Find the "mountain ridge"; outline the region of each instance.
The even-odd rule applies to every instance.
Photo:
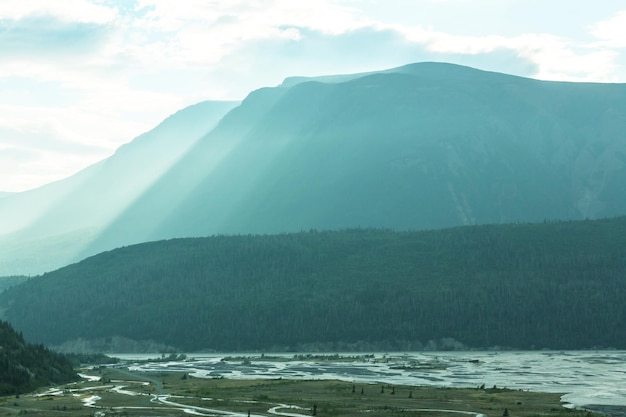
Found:
[[[78,208],[91,200],[101,205],[106,221],[80,242],[71,262],[122,245],[169,238],[241,233],[278,233],[321,228],[380,227],[400,230],[441,228],[460,225],[610,217],[626,214],[626,109],[626,84],[565,83],[535,80],[444,63],[418,63],[387,70],[350,75],[287,79],[281,85],[253,91],[195,143],[191,149],[138,193],[128,192],[128,204],[111,216],[101,196],[75,194]],[[84,215],[75,211],[61,212],[78,224]],[[24,272],[6,269],[6,275]]]
[[[290,94],[295,94],[296,89],[313,89],[313,87],[317,87],[322,88],[322,85],[312,85],[307,83],[307,86],[303,86],[302,84],[298,85],[291,89],[282,96],[281,100],[286,100]],[[294,120],[290,113],[289,114],[290,109],[297,109],[296,105],[294,105],[298,103],[292,103],[291,102],[283,106],[281,111],[275,112],[280,114],[280,117],[284,117],[286,115],[290,115],[285,119]],[[380,75],[372,75],[374,76],[363,77],[353,80],[347,82],[340,85],[346,85],[352,83],[363,82],[371,77],[380,77]],[[561,217],[551,213],[547,212],[544,217],[549,218],[557,218]],[[355,124],[355,127],[358,123],[367,124],[361,119],[357,119]],[[336,112],[327,112],[334,115],[342,109],[334,108],[331,110],[336,110]],[[589,213],[585,213],[585,217],[593,217],[594,215]],[[305,224],[303,228],[309,227],[311,225]],[[300,127],[301,130],[298,132],[302,132],[305,127]],[[298,117],[302,115],[297,114],[293,117]],[[515,95],[519,93],[519,91],[514,91]],[[367,117],[367,115],[362,115],[363,118]],[[308,114],[306,110],[302,113]],[[442,118],[442,125],[444,124],[444,120]],[[366,128],[361,128],[360,131],[364,130]],[[569,215],[563,217],[569,217],[572,215],[568,214]],[[541,220],[536,218],[535,218],[532,220]],[[621,214],[619,213],[610,213],[613,214]],[[283,218],[286,216],[281,216],[279,217]],[[311,104],[305,104],[308,106]],[[459,113],[461,110],[459,108]],[[469,121],[470,123],[473,121]],[[262,130],[263,128],[259,129]]]

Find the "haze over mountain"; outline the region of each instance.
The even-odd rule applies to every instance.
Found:
[[[592,218],[626,213],[626,134],[626,85],[581,84],[542,82],[451,65],[426,63],[369,75],[330,78],[308,82],[287,82],[284,86],[256,91],[221,121],[220,125],[109,227],[95,242],[88,254],[115,246],[121,236],[129,243],[180,236],[200,236],[216,233],[267,233],[352,227],[388,227],[398,229],[426,229],[469,224]],[[162,208],[155,217],[154,207]]]
[[[101,230],[111,222],[180,158],[196,141],[213,128],[223,115],[239,102],[212,102],[208,101],[191,106],[172,115],[153,130],[142,135],[118,149],[114,155],[66,179],[30,191],[19,193],[8,193],[0,202],[0,275],[21,274],[32,274],[54,269],[76,260],[77,253]]]
[[[148,135],[127,160],[132,172],[110,168],[117,176],[100,175],[99,164],[66,181],[45,187],[46,193],[19,195],[0,200],[4,249],[0,275],[41,272],[93,254],[119,246],[167,238],[239,233],[270,233],[354,227],[382,227],[398,229],[428,229],[462,225],[605,217],[626,214],[626,85],[538,81],[447,64],[421,63],[374,73],[314,78],[290,78],[278,87],[255,90],[188,151],[156,169],[147,171],[144,167],[152,159],[143,148],[152,142]],[[20,251],[45,237],[55,247],[73,247],[72,256],[59,257],[48,247],[44,254],[37,245],[32,252],[39,265],[32,259],[16,260]],[[141,186],[122,186],[136,175],[142,176]],[[29,203],[13,206],[18,198]],[[113,157],[101,165],[115,165]],[[30,208],[37,210],[24,220]],[[90,184],[81,179],[89,174]]]

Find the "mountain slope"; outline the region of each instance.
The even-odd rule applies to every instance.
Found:
[[[398,229],[425,229],[471,224],[594,218],[624,214],[626,209],[626,85],[543,82],[446,64],[422,63],[373,74],[288,80],[280,87],[255,91],[195,148],[100,235],[84,256],[122,244],[184,236],[202,236],[218,233],[268,233],[351,227],[386,227]]]
[[[463,225],[606,217],[626,214],[626,84],[563,83],[539,81],[441,63],[420,63],[378,72],[314,78],[290,78],[280,86],[254,91],[215,126],[204,116],[173,123],[163,138],[187,137],[187,149],[170,140],[161,141],[175,147],[159,147],[158,155],[167,155],[167,163],[156,163],[143,146],[135,154],[125,147],[114,157],[72,178],[45,188],[47,195],[29,194],[0,198],[0,224],[5,236],[0,237],[0,275],[25,274],[44,271],[120,246],[161,239],[219,234],[296,232],[301,230],[370,227],[404,230],[429,229]],[[35,212],[25,221],[18,220],[31,211]],[[197,129],[194,135],[180,127]]]
[[[0,274],[32,274],[54,269],[76,260],[77,255],[87,243],[91,241],[97,232],[111,222],[146,189],[152,185],[172,165],[201,137],[214,127],[222,116],[239,103],[236,102],[203,102],[184,109],[171,116],[154,129],[118,149],[114,155],[64,180],[27,192],[12,194],[0,200]]]
[[[64,357],[48,350],[40,345],[36,346],[26,343],[21,335],[16,332],[8,323],[0,320],[0,396],[17,394],[31,391],[39,387],[54,384],[66,383],[79,379],[78,375],[74,372],[72,364]]]
[[[421,349],[430,341],[452,338],[470,347],[485,348],[498,345],[519,348],[579,349],[597,347],[626,348],[626,304],[626,276],[626,217],[606,220],[499,226],[475,226],[424,232],[396,232],[376,230],[356,230],[256,236],[222,236],[154,242],[116,249],[33,279],[0,294],[0,311],[30,339],[58,345],[78,339],[99,343],[119,337],[174,346],[184,351],[205,349],[234,350],[265,349]]]

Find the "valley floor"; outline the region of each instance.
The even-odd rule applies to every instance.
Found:
[[[300,417],[315,415],[319,417],[354,417],[369,413],[373,415],[395,415],[399,413],[404,417],[466,417],[498,417],[506,415],[513,417],[583,417],[588,413],[562,407],[559,394],[500,389],[462,389],[374,384],[355,384],[343,381],[313,380],[299,381],[285,379],[259,380],[206,379],[179,373],[142,373],[119,369],[105,368],[86,372],[81,382],[53,388],[31,394],[0,399],[0,416],[26,415],[31,416],[180,416],[185,415],[251,417],[269,416]]]

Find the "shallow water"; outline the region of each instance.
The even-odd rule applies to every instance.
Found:
[[[293,358],[293,354],[266,354],[267,358],[261,358],[259,354],[250,354],[250,360],[222,361],[225,356],[241,358],[242,354],[188,355],[187,360],[152,363],[143,363],[134,361],[154,357],[147,355],[114,355],[131,362],[130,370],[186,372],[195,377],[210,378],[242,378],[337,379],[355,382],[435,386],[440,387],[477,387],[483,384],[487,387],[494,387],[560,393],[565,404],[573,407],[612,406],[614,415],[621,414],[626,407],[626,351],[604,351],[524,352],[418,352],[375,354],[373,358],[353,362],[313,360],[292,360],[283,362],[267,359],[271,357]],[[362,354],[352,354],[362,358]],[[353,356],[348,353],[341,356]]]

